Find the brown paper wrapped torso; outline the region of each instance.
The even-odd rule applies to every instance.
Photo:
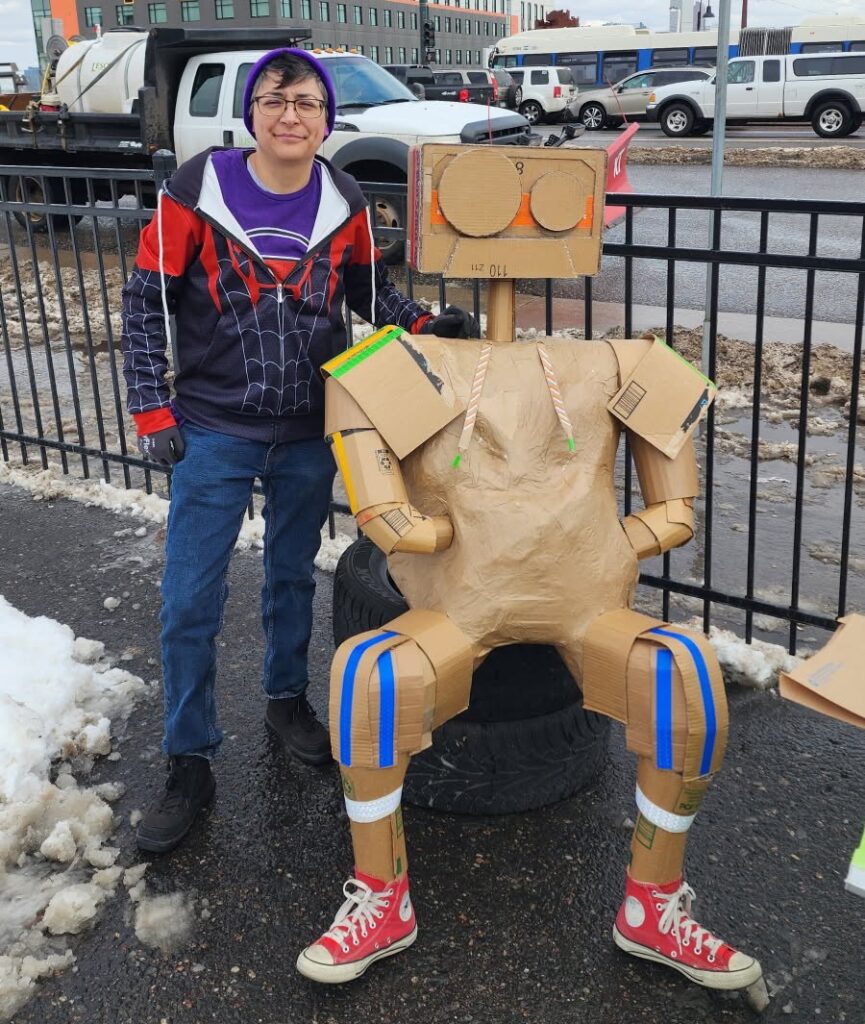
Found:
[[[449,514],[455,529],[451,548],[433,555],[391,554],[389,570],[411,607],[444,611],[475,645],[480,657],[495,647],[518,642],[561,645],[580,657],[585,630],[592,618],[630,604],[638,576],[637,559],[619,522],[613,468],[621,427],[605,407],[620,385],[615,352],[605,343],[541,339],[551,360],[573,429],[575,452],[571,452],[551,397],[536,343],[494,343],[473,436],[459,467],[452,466],[465,419],[461,415],[401,461],[410,501],[427,515]],[[483,342],[419,336],[411,342],[428,359],[429,369],[466,404]]]

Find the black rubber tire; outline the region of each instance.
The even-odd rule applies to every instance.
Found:
[[[850,134],[851,127],[855,122],[854,116],[848,105],[840,100],[832,100],[821,104],[813,111],[811,122],[812,128],[818,136],[825,138],[832,138],[845,137]]]
[[[684,103],[671,103],[661,111],[659,119],[661,128],[665,135],[674,138],[684,137],[690,135],[695,122],[695,116],[691,107]]]
[[[465,814],[504,814],[538,808],[574,795],[593,780],[604,758],[608,742],[609,720],[582,709],[579,690],[554,649],[546,646],[518,645],[494,650],[474,674],[469,709],[434,732],[433,745],[413,758],[403,791],[407,803]],[[360,632],[377,629],[407,610],[407,605],[388,575],[385,556],[365,537],[352,544],[340,558],[333,582],[333,629],[336,644]]]
[[[606,110],[598,103],[594,102],[590,102],[580,109],[579,119],[585,127],[587,131],[600,131],[607,127],[609,120]]]
[[[519,111],[532,127],[533,126],[544,123],[546,119],[546,115],[542,106],[534,100],[527,100],[521,103]]]

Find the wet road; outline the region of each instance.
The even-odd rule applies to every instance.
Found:
[[[331,921],[351,857],[335,772],[293,765],[267,737],[262,724],[263,701],[258,688],[260,558],[246,553],[234,559],[226,631],[220,643],[220,701],[227,738],[219,763],[217,802],[199,834],[173,855],[154,859],[147,876],[150,894],[182,890],[196,899],[199,916],[189,945],[169,955],[142,946],[133,935],[126,896],[109,901],[96,931],[73,941],[78,969],[42,984],[34,1001],[16,1015],[16,1024],[162,1024],[308,1024],[344,1024],[353,1020],[416,1024],[537,1022],[703,1024],[754,1020],[741,998],[707,993],[664,969],[627,959],[612,947],[609,931],[619,900],[633,806],[631,761],[615,728],[610,756],[594,789],[554,808],[501,819],[471,819],[407,810],[413,889],[422,932],[415,946],[346,988],[317,988],[294,974],[295,952]],[[698,917],[761,958],[774,998],[763,1019],[770,1021],[848,1021],[861,1024],[865,992],[860,945],[863,900],[843,893],[843,877],[865,815],[865,733],[808,714],[767,694],[731,691],[733,727],[727,762],[694,829],[689,876],[698,893]],[[154,673],[146,658],[156,656],[160,537],[114,536],[134,522],[67,502],[37,503],[13,489],[0,486],[0,593],[30,615],[46,614],[69,624],[77,633],[135,653],[127,668],[149,679]],[[102,762],[96,779],[125,781],[129,790],[114,809],[123,818],[117,837],[124,865],[137,861],[127,817],[145,804],[162,774],[159,754],[160,709],[155,698],[135,712],[117,763]],[[311,657],[312,701],[324,713],[330,642],[330,580],[320,576]],[[130,593],[114,614],[102,608],[105,595]]]

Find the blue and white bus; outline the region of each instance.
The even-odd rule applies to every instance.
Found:
[[[693,65],[713,67],[717,59],[717,31],[665,33],[623,25],[599,27],[542,29],[524,32],[502,39],[490,54],[490,65],[508,67],[556,65],[570,67],[578,89],[586,90],[617,82],[630,73],[655,67],[671,67]],[[850,15],[842,17],[812,17],[787,30],[746,29],[741,42],[746,53],[757,52],[751,48],[745,49],[745,40],[753,42],[766,32],[773,40],[773,52],[777,52],[778,40],[790,53],[865,51],[865,17]],[[738,56],[740,52],[740,34],[738,30],[731,33],[729,56]]]

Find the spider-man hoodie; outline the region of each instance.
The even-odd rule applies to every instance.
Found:
[[[264,260],[231,211],[231,196],[224,196],[208,150],[183,164],[165,185],[156,215],[142,232],[135,268],[123,290],[123,330],[124,374],[128,387],[128,405],[140,436],[175,424],[178,415],[200,426],[255,440],[278,442],[322,436],[324,395],[320,366],[348,345],[342,303],[377,327],[392,323],[416,332],[429,317],[422,308],[402,295],[389,280],[372,239],[367,203],[354,179],[319,157],[322,194],[306,253],[298,262]],[[173,402],[165,379],[167,327],[171,313],[176,316],[176,356]]]

